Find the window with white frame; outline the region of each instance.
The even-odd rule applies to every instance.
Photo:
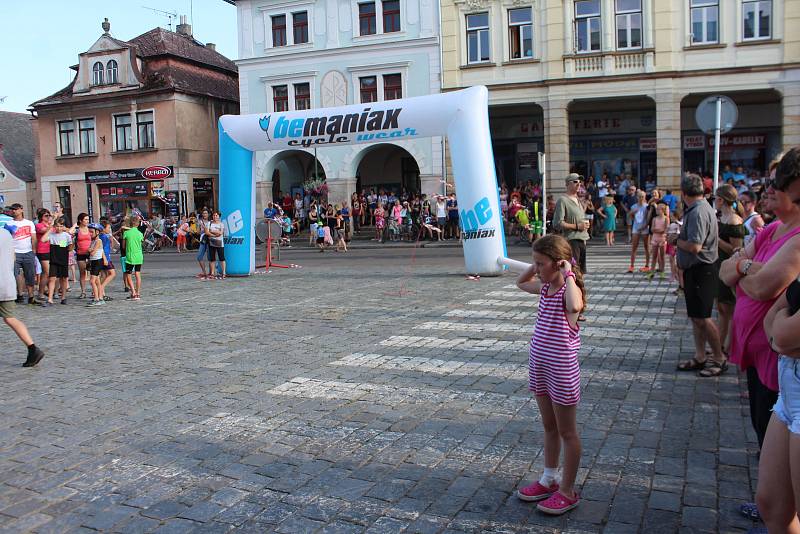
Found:
[[[617,40],[617,50],[642,48],[642,0],[615,0]]]
[[[115,139],[116,151],[128,151],[133,150],[132,125],[131,117],[128,113],[123,115],[114,115],[114,121]]]
[[[118,83],[118,65],[116,61],[112,59],[107,62],[106,67],[106,79],[108,84],[114,84]]]
[[[306,110],[311,108],[311,104],[310,83],[293,83],[294,93],[295,110]]]
[[[509,43],[510,59],[521,59],[533,57],[533,40],[532,7],[521,8],[508,10],[509,32]]]
[[[272,46],[286,46],[286,15],[276,15],[272,17]]]
[[[366,103],[378,101],[378,97],[377,76],[366,76],[359,79],[360,103]]]
[[[155,148],[154,129],[154,111],[144,111],[136,113],[137,121],[138,149]]]
[[[292,13],[294,44],[301,44],[309,42],[308,24],[308,11],[303,11],[301,12]]]
[[[71,119],[67,121],[59,121],[57,124],[58,128],[59,150],[59,154],[63,156],[66,155],[74,155],[75,144],[74,139],[74,123]]]
[[[383,32],[386,33],[399,32],[401,29],[401,23],[400,4],[399,0],[382,0]]]
[[[742,1],[743,39],[747,40],[754,39],[769,39],[771,36],[772,0],[766,0],[748,1]]]
[[[691,34],[691,40],[692,44],[711,44],[719,42],[719,0],[690,0]]]
[[[483,12],[466,15],[466,30],[467,60],[468,64],[487,62],[490,60],[490,41],[489,18],[488,12]]]
[[[273,111],[278,112],[289,111],[288,90],[288,85],[276,85],[272,86],[273,100]]]
[[[92,85],[104,85],[104,68],[102,62],[94,62],[93,69]]]
[[[375,2],[364,2],[358,4],[359,31],[359,35],[373,35],[377,33],[377,25],[376,6]]]
[[[398,73],[394,73],[392,74],[387,74],[383,75],[384,95],[384,100],[389,100],[400,99],[403,97],[402,92],[402,76]]]
[[[601,4],[600,0],[576,0],[574,4],[575,14],[575,37],[576,51],[582,53],[597,52],[601,50]]]
[[[81,154],[92,154],[96,152],[95,133],[95,119],[93,118],[78,119],[79,141]]]

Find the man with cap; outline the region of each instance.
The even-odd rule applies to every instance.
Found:
[[[30,367],[37,365],[44,356],[44,352],[35,345],[24,323],[14,316],[15,300],[17,293],[17,286],[15,274],[15,247],[13,234],[18,230],[11,221],[5,215],[0,215],[0,316],[3,320],[15,333],[28,349],[27,358],[23,366]]]
[[[35,253],[37,242],[35,227],[32,221],[25,219],[23,207],[19,202],[11,205],[12,214],[17,230],[13,237],[15,254],[16,255],[14,272],[17,277],[22,273],[24,281],[20,280],[18,284],[17,302],[24,303],[23,286],[27,286],[28,304],[35,304],[34,295],[34,288],[36,272]]]
[[[589,238],[588,229],[590,224],[585,219],[585,210],[578,197],[578,193],[583,178],[575,173],[570,173],[566,179],[566,193],[558,199],[553,216],[553,228],[561,233],[568,241],[572,249],[573,259],[580,268],[582,273],[586,273],[586,242]]]

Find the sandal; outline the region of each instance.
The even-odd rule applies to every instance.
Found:
[[[704,368],[698,374],[698,376],[703,377],[716,377],[722,375],[726,371],[728,367],[727,360],[723,360],[722,364],[714,360],[709,359],[706,363]]]
[[[691,359],[679,363],[676,367],[677,371],[695,371],[699,370],[704,369],[706,365],[706,361],[700,361],[693,357]]]

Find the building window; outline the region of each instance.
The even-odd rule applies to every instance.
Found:
[[[294,85],[295,110],[306,110],[311,108],[310,87],[310,83],[299,83]]]
[[[103,85],[104,81],[104,70],[102,62],[96,62],[93,67],[93,78],[92,85]]]
[[[471,14],[466,16],[467,32],[467,43],[468,63],[476,63],[490,61],[490,40],[488,12],[482,13]]]
[[[112,84],[118,83],[118,63],[114,60],[108,60],[106,67],[106,75],[107,83]]]
[[[742,5],[743,11],[743,39],[769,39],[771,35],[772,0],[760,0],[758,1],[744,1]]]
[[[389,74],[383,75],[384,91],[384,100],[402,99],[402,83],[401,74]]]
[[[293,23],[293,32],[294,44],[309,43],[308,26],[308,13],[304,10],[303,12],[292,13]]]
[[[288,96],[288,89],[287,85],[281,85],[272,87],[273,95],[273,111],[278,112],[288,111],[289,107]]]
[[[601,15],[600,0],[575,0],[575,25],[576,47],[577,52],[582,53],[601,51]]]
[[[719,40],[719,5],[718,0],[691,0],[691,10],[692,44],[704,44],[717,43]]]
[[[533,57],[533,39],[532,8],[521,8],[508,10],[509,31],[510,58],[514,59],[529,58]]]
[[[358,3],[359,13],[359,23],[360,31],[359,35],[373,35],[377,33],[376,20],[376,11],[375,2]]]
[[[59,151],[60,155],[74,155],[74,124],[72,120],[68,121],[58,121],[59,145]]]
[[[132,127],[130,115],[118,115],[114,117],[115,138],[116,146],[116,151],[128,151],[133,149],[132,142]]]
[[[398,32],[401,30],[400,11],[400,4],[399,0],[383,0],[382,4],[383,18],[383,33]]]
[[[154,111],[137,112],[138,149],[155,148],[154,131]]]
[[[615,0],[616,14],[617,40],[617,49],[626,49],[641,48],[642,44],[642,11],[641,0]]]
[[[286,15],[272,16],[272,41],[273,47],[287,46],[286,21]]]
[[[96,152],[95,137],[95,121],[92,117],[88,119],[79,119],[78,122],[79,133],[80,153],[83,154],[92,154]]]
[[[378,99],[377,80],[377,76],[359,77],[360,93],[360,102],[363,103],[376,102]]]

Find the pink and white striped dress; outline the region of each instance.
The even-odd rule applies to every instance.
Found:
[[[537,396],[549,396],[552,402],[563,405],[576,405],[580,399],[580,370],[578,360],[578,352],[580,348],[579,328],[573,328],[568,322],[564,302],[565,284],[552,296],[547,295],[551,284],[547,283],[542,286],[539,304],[538,315],[530,345],[529,368],[529,390]]]

